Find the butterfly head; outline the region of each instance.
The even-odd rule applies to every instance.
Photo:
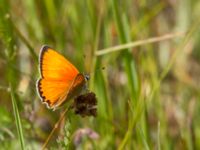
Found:
[[[90,78],[91,77],[87,74],[84,75],[86,80],[87,82]]]

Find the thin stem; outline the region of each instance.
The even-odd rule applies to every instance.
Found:
[[[140,40],[135,42],[131,42],[126,44],[122,44],[117,46],[111,47],[104,49],[96,51],[96,56],[99,56],[104,55],[109,53],[123,50],[128,50],[126,49],[131,48],[147,44],[158,42],[166,40],[168,40],[178,37],[182,37],[186,34],[182,33],[178,32],[180,33],[172,33],[161,36],[151,38],[143,40]]]
[[[103,5],[104,1],[103,0],[99,6],[100,6],[99,10],[99,14],[98,17],[96,30],[95,35],[94,45],[93,52],[94,58],[93,56],[92,67],[91,73],[92,72],[95,72],[96,63],[97,61],[97,57],[94,56],[96,55],[99,43],[100,32],[102,20],[103,14]],[[90,88],[93,89],[94,89],[94,76],[95,74],[93,73],[91,77]]]
[[[68,106],[70,107],[67,107],[61,115],[59,119],[55,125],[54,126],[54,127],[49,135],[46,140],[42,147],[42,150],[44,150],[46,147],[49,141],[53,135],[55,131],[59,126],[59,125],[62,121],[64,119],[65,115],[70,109],[71,107],[72,109],[72,106]]]
[[[18,109],[16,102],[16,100],[13,89],[11,84],[10,82],[10,87],[11,91],[10,89],[11,95],[12,103],[14,115],[17,129],[18,134],[20,139],[21,149],[23,150],[25,149],[25,145],[23,133],[21,121]]]
[[[24,36],[23,34],[22,36],[22,34],[14,24],[13,23],[13,27],[15,31],[24,43],[24,44],[28,47],[29,51],[34,59],[35,60],[37,61],[38,59],[37,55],[34,50],[34,49],[28,41]]]

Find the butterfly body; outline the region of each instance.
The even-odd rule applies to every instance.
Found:
[[[74,98],[82,93],[82,91],[86,90],[88,88],[86,88],[88,77],[78,71],[76,67],[70,63],[67,59],[51,48],[47,46],[43,46],[40,51],[39,63],[40,67],[41,78],[39,79],[38,79],[36,87],[37,89],[42,102],[46,103],[49,109],[54,109],[54,110],[66,102],[73,98]]]

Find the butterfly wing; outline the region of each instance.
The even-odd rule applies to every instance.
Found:
[[[57,52],[52,49],[51,48],[47,46],[43,46],[41,49],[40,56],[40,72],[42,76],[42,78],[51,79],[68,79],[73,80],[79,72],[75,67],[75,66],[71,64],[68,60]]]
[[[37,85],[38,92],[43,102],[46,103],[49,108],[53,108],[54,109],[62,103],[65,99],[67,99],[69,91],[70,90],[75,79],[79,73],[79,71],[64,57],[49,47],[47,46],[43,46],[40,53],[40,72],[42,77],[38,80]]]
[[[48,108],[54,108],[54,109],[56,108],[55,105],[61,98],[62,97],[64,96],[62,95],[67,95],[67,92],[70,87],[71,83],[66,83],[68,84],[61,82],[63,81],[51,80],[44,79],[43,78],[38,80],[37,85],[38,92],[40,96],[42,101],[47,104]]]
[[[69,96],[70,98],[74,98],[76,95],[81,94],[82,91],[86,89],[87,89],[86,84],[86,80],[84,75],[79,73],[73,81],[73,83],[71,85],[69,92]]]
[[[59,100],[55,103],[55,107],[59,107],[62,103],[63,104],[66,99],[70,99],[74,98],[79,95],[82,94],[80,93],[86,89],[86,81],[84,75],[79,73],[72,82],[70,86],[66,92],[68,93],[63,93],[63,95],[61,95]]]

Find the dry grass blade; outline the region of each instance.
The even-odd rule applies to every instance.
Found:
[[[131,48],[139,46],[148,44],[152,43],[159,42],[166,40],[174,39],[175,38],[182,37],[186,34],[184,33],[169,33],[171,34],[162,35],[164,36],[155,37],[143,40],[135,41],[137,42],[132,42],[125,44],[123,44],[116,46],[104,49],[103,49],[96,51],[96,55],[99,56],[111,53],[111,52],[115,52],[123,50],[126,50],[127,48]]]
[[[55,131],[59,126],[59,125],[65,117],[65,114],[73,107],[70,106],[68,107],[64,110],[64,113],[63,111],[59,119],[55,125],[54,126],[54,127],[47,138],[42,147],[42,150],[44,150],[46,147],[49,141],[53,135]]]

